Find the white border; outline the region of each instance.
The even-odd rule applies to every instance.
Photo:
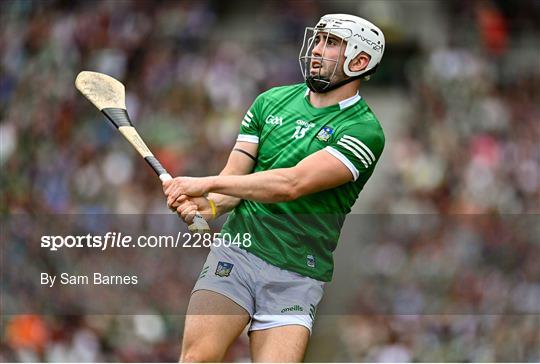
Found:
[[[358,91],[357,90],[356,94],[351,97],[341,101],[338,103],[340,108],[340,110],[342,110],[355,104],[359,101],[361,100],[361,96],[360,96]],[[310,89],[308,88],[307,87],[304,97],[307,97],[310,93]]]
[[[361,97],[358,92],[355,95],[349,98],[339,102],[340,110],[342,110],[353,105],[359,101],[360,101]]]
[[[247,142],[257,144],[259,143],[259,137],[254,135],[239,134],[237,138],[237,141],[243,142]]]
[[[352,164],[348,158],[339,151],[331,146],[328,146],[323,149],[335,157],[343,163],[351,172],[353,176],[353,180],[356,181],[359,176],[359,172],[356,167]]]

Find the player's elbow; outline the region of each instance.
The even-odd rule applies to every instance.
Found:
[[[297,189],[293,187],[289,187],[291,188],[284,189],[280,195],[280,201],[278,202],[285,202],[292,201],[298,199],[301,195],[298,189]]]
[[[299,195],[295,188],[290,186],[286,184],[282,184],[272,191],[272,193],[265,202],[271,203],[286,202],[291,201],[297,199]]]
[[[276,170],[273,173],[275,177],[268,190],[270,193],[263,202],[267,202],[271,203],[292,201],[297,199],[305,194],[304,189],[305,184],[301,176],[295,168],[290,168],[286,169]]]
[[[287,183],[282,184],[283,188],[281,192],[283,202],[295,200],[299,198],[305,194],[305,184],[301,177],[298,173],[290,173],[287,177]]]

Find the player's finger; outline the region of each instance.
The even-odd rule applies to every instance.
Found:
[[[179,194],[176,193],[176,190],[173,185],[173,187],[169,189],[167,197],[167,202],[170,207],[171,207],[174,202],[175,202],[179,195]]]
[[[170,180],[163,182],[164,190],[165,194],[168,195],[175,189],[176,181],[177,180],[173,179],[171,180]]]
[[[182,195],[171,204],[171,206],[175,208],[175,211],[177,211],[177,209],[187,203],[192,203],[181,196],[184,196]],[[181,210],[185,208],[185,206],[181,208]]]
[[[195,210],[196,210],[197,206],[190,202],[186,202],[177,208],[177,211],[181,213],[182,217],[184,218],[188,215],[190,211]]]
[[[186,215],[184,219],[189,224],[193,223],[194,218],[197,211],[198,210],[194,209],[190,211]]]
[[[182,185],[181,187],[180,183],[175,183],[175,184],[171,189],[169,192],[169,197],[174,200],[177,200],[180,196],[184,195]]]
[[[178,202],[182,202],[188,199],[188,196],[184,194],[182,194],[175,200]]]
[[[167,190],[168,190],[172,182],[172,180],[167,180],[162,182],[162,187],[165,194],[167,194]]]
[[[176,212],[176,210],[178,206],[176,206],[168,200],[167,201],[167,205],[170,210],[174,212]]]
[[[196,207],[192,202],[188,201],[183,201],[185,202],[179,203],[177,205],[176,211],[180,213],[181,213],[185,210],[186,210],[193,207],[191,206],[195,206],[196,209]]]
[[[171,180],[166,181],[163,183],[164,189],[164,191],[166,195],[170,195],[176,188],[177,182],[176,178]]]
[[[175,210],[176,212],[176,209],[183,203],[176,201],[178,200],[176,200],[172,202],[170,208]]]
[[[171,209],[176,209],[173,206],[174,200],[169,197],[167,197],[167,206]]]
[[[190,204],[185,204],[181,206],[177,209],[177,211],[180,215],[183,221],[187,223],[191,223],[193,220],[195,213],[197,210],[196,206],[194,204],[188,203]]]
[[[186,216],[188,215],[184,214],[183,216],[182,212],[181,212],[177,210],[177,214],[183,222],[184,221],[187,225],[191,224],[191,221],[186,219],[185,215]]]

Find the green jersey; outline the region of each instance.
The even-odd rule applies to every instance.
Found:
[[[364,185],[371,175],[384,147],[384,135],[378,120],[365,102],[358,94],[335,105],[316,109],[309,102],[309,91],[305,83],[274,88],[258,96],[244,117],[237,140],[258,143],[258,156],[253,172],[292,167],[310,154],[324,150],[342,162],[352,173],[351,181],[338,187],[301,197],[293,201],[274,203],[265,203],[242,200],[230,214],[222,229],[222,234],[251,234],[251,245],[243,248],[271,264],[318,280],[330,281],[333,273],[333,255],[346,214],[350,211]]]

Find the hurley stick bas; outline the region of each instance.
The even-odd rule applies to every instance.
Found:
[[[102,73],[87,71],[82,71],[78,75],[75,81],[75,86],[94,106],[98,108],[139,153],[157,174],[162,182],[172,179],[171,175],[165,169],[149,149],[131,122],[127,110],[125,102],[125,88],[123,84],[114,78]],[[210,230],[209,226],[202,216],[197,212],[193,221],[189,228],[191,231],[202,232],[206,232]]]

